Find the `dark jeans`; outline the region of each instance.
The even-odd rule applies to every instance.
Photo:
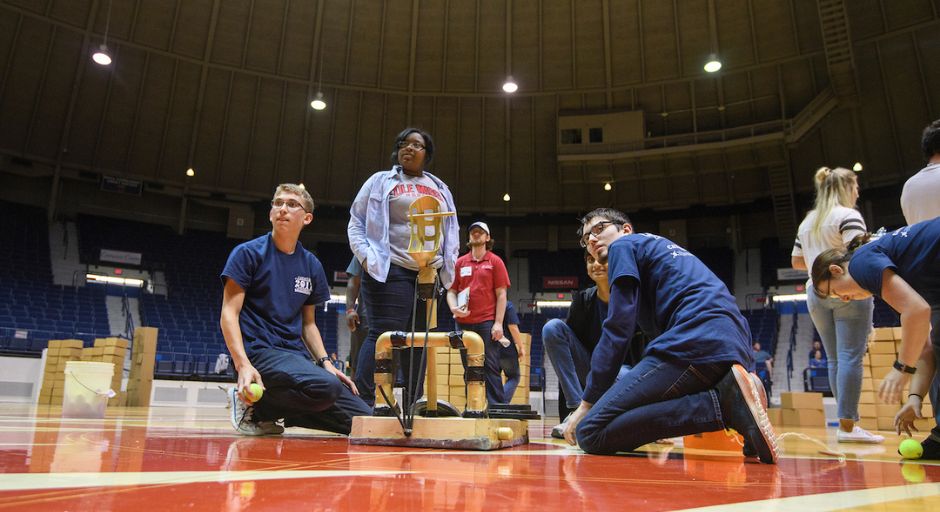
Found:
[[[415,303],[415,293],[417,272],[392,264],[385,283],[378,282],[366,272],[363,273],[361,290],[369,315],[369,331],[360,349],[356,369],[355,383],[363,400],[371,407],[375,404],[375,385],[374,381],[376,340],[382,333],[390,331],[400,331],[411,332],[413,307]],[[402,349],[400,355],[401,366],[405,379],[403,402],[408,405],[412,404],[415,394],[419,397],[423,394],[424,372],[419,372],[424,355],[424,348]],[[425,331],[425,302],[419,299],[415,317],[414,332],[421,333]],[[415,346],[423,345],[423,337],[416,335]]]
[[[483,339],[485,349],[484,372],[486,395],[488,405],[508,402],[504,398],[504,392],[502,383],[499,357],[501,345],[497,341],[491,340],[494,321],[491,320],[473,324],[458,323],[459,328],[464,331],[473,331]],[[461,349],[461,355],[464,367],[467,367],[466,351]]]
[[[930,336],[935,365],[935,373],[929,389],[929,393],[934,414],[935,424],[931,431],[931,436],[935,441],[940,442],[940,404],[940,373],[940,304],[934,304],[932,307],[931,324],[932,328]]]
[[[730,370],[732,363],[695,364],[664,360],[648,355],[613,384],[593,406],[578,426],[576,434],[579,445],[585,452],[595,454],[611,454],[621,451],[630,451],[658,439],[681,436],[724,429],[717,393],[713,388]]]
[[[351,431],[352,417],[372,414],[370,408],[357,396],[352,393],[336,376],[316,365],[306,353],[287,349],[268,348],[251,355],[250,361],[261,375],[266,389],[262,398],[255,406],[256,420],[275,420],[283,418],[286,426],[298,426],[347,434]]]
[[[520,377],[519,355],[514,342],[507,347],[499,346],[499,365],[502,372],[506,376],[506,380],[503,386],[503,398],[507,403],[511,401],[520,382]]]

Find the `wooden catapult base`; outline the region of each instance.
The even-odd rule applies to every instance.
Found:
[[[512,447],[528,443],[527,421],[511,419],[465,418],[435,418],[415,417],[411,436],[406,436],[397,418],[389,417],[358,416],[353,418],[352,430],[349,436],[349,443],[356,445],[374,445],[486,451]]]

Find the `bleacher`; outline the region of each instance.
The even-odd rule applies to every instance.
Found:
[[[218,354],[228,354],[219,324],[223,288],[219,276],[232,249],[242,241],[227,238],[221,233],[192,230],[181,236],[168,227],[89,216],[80,216],[78,222],[80,237],[80,252],[83,263],[97,264],[100,248],[142,253],[141,268],[152,272],[162,271],[166,278],[166,293],[140,294],[141,324],[160,328],[155,376],[159,378],[194,379],[231,379],[231,370],[221,375],[214,372]],[[336,350],[340,305],[329,304],[327,311],[317,307],[316,321],[328,353]]]
[[[0,251],[0,352],[39,358],[49,339],[82,339],[89,345],[94,338],[110,336],[103,288],[92,286],[77,288],[53,285],[48,238],[49,234],[45,211],[40,208],[0,202],[0,217],[4,218],[0,226],[0,244],[7,249]]]
[[[778,335],[779,314],[775,309],[769,308],[762,308],[742,311],[742,313],[749,325],[751,333],[752,341],[757,341],[761,343],[761,348],[771,354],[775,353],[776,344]]]

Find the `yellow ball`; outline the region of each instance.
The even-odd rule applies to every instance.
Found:
[[[246,402],[254,403],[260,400],[263,394],[263,389],[258,383],[252,383],[248,386],[242,389],[242,396]]]
[[[899,446],[899,452],[904,459],[919,459],[923,454],[923,448],[920,443],[913,439],[904,439]]]

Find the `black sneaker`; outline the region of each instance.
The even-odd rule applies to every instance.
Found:
[[[923,454],[920,459],[936,460],[940,460],[940,442],[936,441],[930,437],[928,437],[920,444],[923,448]]]
[[[754,451],[762,463],[776,464],[777,452],[776,437],[761,400],[761,395],[748,373],[741,365],[735,364],[724,378],[717,384],[716,389],[719,395],[719,403],[725,427],[734,429],[745,438],[745,453]]]

